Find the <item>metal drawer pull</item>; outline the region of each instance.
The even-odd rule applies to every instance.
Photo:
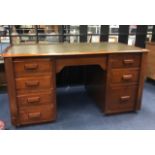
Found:
[[[24,66],[25,70],[36,70],[38,68],[38,64],[25,64]]]
[[[130,96],[123,96],[121,97],[120,98],[120,99],[122,102],[127,101],[130,99]]]
[[[33,113],[29,113],[28,116],[29,119],[39,119],[41,117],[41,113],[40,112],[37,112]]]
[[[122,61],[125,63],[123,64],[133,64],[134,62],[134,60],[132,59],[126,59]]]
[[[40,102],[40,97],[30,97],[32,98],[27,98],[27,101],[29,104],[36,103]]]
[[[25,84],[27,87],[35,87],[39,86],[39,81],[26,81]]]
[[[133,74],[129,74],[127,75],[123,75],[122,79],[125,80],[131,80],[133,76],[131,75]]]

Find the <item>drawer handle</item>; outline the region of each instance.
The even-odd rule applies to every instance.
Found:
[[[127,74],[129,75],[123,75],[122,79],[124,80],[128,80],[127,81],[132,79],[133,75],[132,77],[132,74]]]
[[[122,61],[125,63],[123,64],[133,64],[134,62],[134,60],[132,59],[126,59]]]
[[[127,101],[130,99],[130,96],[123,96],[121,97],[120,98],[120,99],[122,102]]]
[[[40,97],[30,97],[32,98],[27,98],[27,102],[30,104],[39,103],[40,101]]]
[[[24,66],[25,70],[36,70],[38,68],[38,64],[25,64]]]
[[[29,119],[40,119],[41,115],[41,113],[40,112],[37,112],[33,113],[29,113],[28,115]]]
[[[39,81],[26,81],[25,84],[27,87],[35,87],[39,86]]]

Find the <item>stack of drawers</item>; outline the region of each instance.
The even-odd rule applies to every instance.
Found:
[[[140,73],[141,55],[142,54],[124,54],[116,55],[118,54],[114,54],[109,56],[109,69],[110,67],[108,82],[109,80],[108,91],[106,106],[106,112],[107,114],[121,112],[133,111],[135,108],[137,100],[138,92],[138,87]]]
[[[27,124],[45,122],[55,120],[56,114],[55,93],[53,92],[54,90],[54,76],[52,67],[53,65],[51,60],[47,58],[42,59],[34,58],[28,59],[17,58],[13,61],[14,65],[15,79],[17,96],[16,97],[18,108],[18,115],[19,121],[18,119],[19,124]]]

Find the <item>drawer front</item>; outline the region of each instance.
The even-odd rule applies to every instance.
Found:
[[[138,82],[139,76],[139,70],[137,69],[112,69],[111,74],[111,83],[133,83],[133,82],[136,83]]]
[[[54,104],[54,97],[52,93],[48,92],[47,93],[37,94],[37,93],[26,95],[19,95],[17,98],[17,100],[19,107],[30,106],[36,106],[41,105]]]
[[[108,105],[107,103],[108,109],[108,111],[116,111],[121,112],[122,110],[122,112],[130,110],[133,110],[136,103],[136,100],[138,88],[137,86],[125,86],[121,87],[111,87],[110,90],[109,94],[110,96],[108,99]]]
[[[49,59],[34,59],[36,58],[32,59],[28,60],[30,59],[19,59],[18,61],[18,59],[14,61],[14,66],[15,72],[16,77],[28,76],[31,75],[29,76],[33,75],[34,76],[36,74],[40,74],[47,73],[51,72],[52,69],[51,68],[52,64],[51,66],[51,60]]]
[[[16,89],[19,90],[24,90],[29,91],[34,90],[32,91],[36,90],[45,89],[50,89],[52,85],[51,84],[51,76],[44,76],[40,77],[34,77],[18,78],[16,80]]]
[[[132,67],[130,68],[140,67],[141,55],[139,54],[118,54],[120,55],[115,54],[113,55],[111,55],[110,58],[110,63],[112,68],[128,68]]]
[[[20,109],[19,113],[20,119],[20,123],[23,124],[39,123],[44,122],[51,121],[56,119],[56,111],[54,105],[45,105],[43,106],[39,106],[32,108],[26,108]]]

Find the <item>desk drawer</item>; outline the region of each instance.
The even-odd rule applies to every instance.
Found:
[[[17,96],[17,100],[19,107],[32,106],[45,105],[50,104],[54,104],[54,97],[52,93],[48,92],[44,93],[37,94],[39,93],[37,93],[25,95],[21,95]]]
[[[137,86],[122,86],[124,87],[120,86],[122,87],[111,87],[110,90],[110,94],[109,92],[110,97],[109,97],[107,106],[109,113],[110,111],[117,112],[121,112],[133,110],[136,103],[136,100],[138,88]]]
[[[139,69],[112,69],[111,74],[111,83],[134,83],[132,82],[136,83],[138,82],[139,76]]]
[[[51,76],[43,76],[41,77],[37,76],[39,77],[34,77],[18,78],[16,80],[16,89],[19,90],[28,90],[26,91],[33,90],[48,89],[50,89],[52,87],[51,82],[52,81]]]
[[[141,55],[139,54],[114,54],[110,56],[110,63],[112,68],[135,68],[140,67]]]
[[[20,121],[21,124],[25,124],[38,123],[44,122],[51,121],[56,119],[56,110],[54,106],[55,105],[43,105],[45,106],[40,106],[32,108],[26,108],[20,109],[19,113]]]
[[[15,73],[16,77],[26,76],[38,74],[48,73],[52,71],[51,66],[52,66],[51,64],[51,60],[49,59],[40,59],[33,58],[29,59],[17,59],[14,61],[14,65]]]

